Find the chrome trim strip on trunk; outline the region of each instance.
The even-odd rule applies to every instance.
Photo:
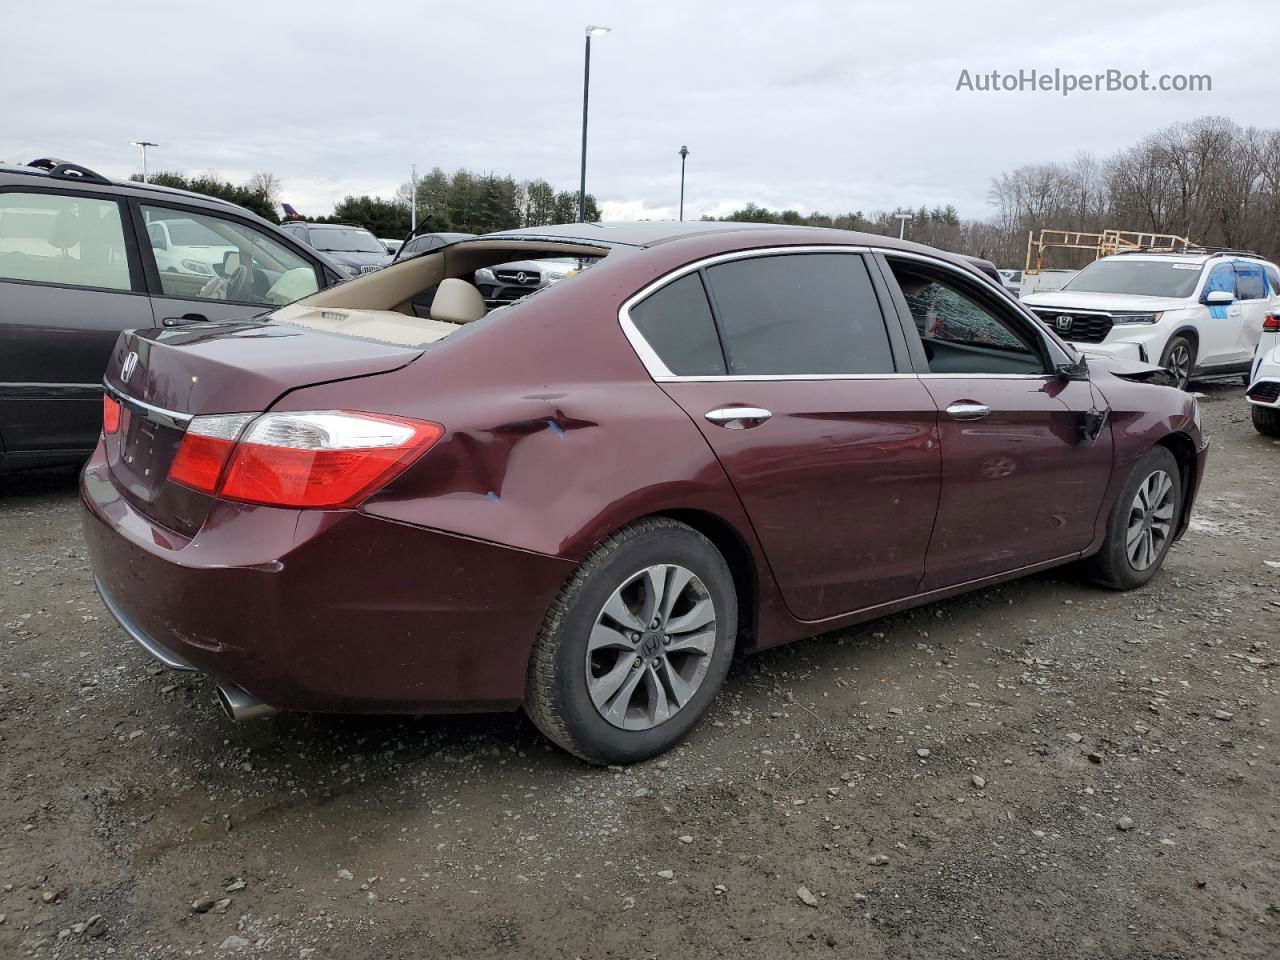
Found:
[[[177,429],[184,430],[193,418],[193,414],[169,410],[147,403],[127,395],[104,380],[102,384],[104,390],[120,403],[127,406],[148,420]]]
[[[196,667],[177,654],[170,651],[153,640],[131,621],[115,603],[104,589],[99,578],[94,576],[94,585],[106,609],[131,638],[159,662],[169,669],[190,672],[198,672]]]

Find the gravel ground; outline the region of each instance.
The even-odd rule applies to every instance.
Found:
[[[408,719],[284,717],[238,726],[222,717],[206,680],[162,671],[116,627],[95,598],[80,536],[74,472],[0,476],[0,958],[15,957],[782,957],[1280,957],[1280,846],[1275,722],[1280,586],[1280,445],[1252,432],[1239,386],[1205,385],[1205,425],[1215,444],[1194,527],[1149,588],[1124,595],[1097,590],[1057,571],[794,645],[736,665],[714,710],[688,743],[664,759],[627,769],[591,769],[548,747],[522,715]]]

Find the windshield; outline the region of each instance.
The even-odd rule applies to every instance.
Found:
[[[1091,292],[1172,298],[1187,298],[1194,291],[1202,269],[1200,264],[1182,262],[1121,259],[1098,260],[1083,269],[1062,287],[1064,291]]]
[[[359,252],[385,254],[386,250],[372,234],[360,228],[314,228],[310,231],[311,245],[316,249],[327,252]]]

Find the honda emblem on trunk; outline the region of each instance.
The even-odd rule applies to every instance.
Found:
[[[127,384],[136,367],[138,362],[138,356],[136,352],[132,351],[126,356],[121,369],[121,381]]]
[[[1070,315],[1060,315],[1056,317],[1055,322],[1056,328],[1060,331],[1066,331],[1070,330],[1073,322],[1073,317]]]

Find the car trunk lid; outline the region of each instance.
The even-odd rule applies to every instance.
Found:
[[[422,349],[375,342],[285,324],[248,320],[175,328],[132,331],[121,336],[104,382],[122,406],[119,431],[107,441],[107,456],[113,478],[132,505],[157,523],[189,538],[200,528],[214,502],[210,497],[168,481],[169,468],[193,415],[264,412],[283,395],[299,387],[380,374],[401,368],[420,356]]]

